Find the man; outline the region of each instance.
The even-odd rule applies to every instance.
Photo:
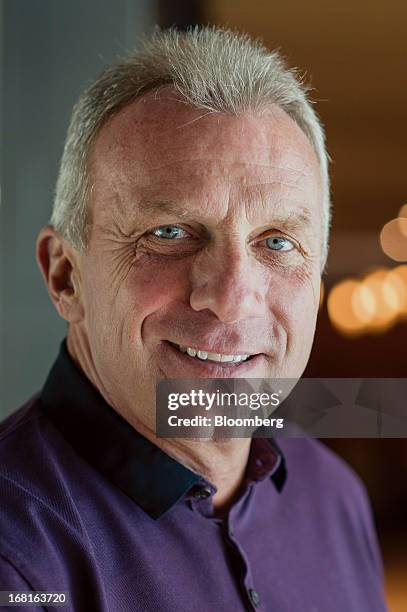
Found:
[[[301,376],[310,354],[318,308],[320,277],[326,259],[329,218],[329,190],[323,132],[300,84],[278,56],[243,36],[208,28],[184,33],[160,31],[124,63],[110,68],[84,93],[74,111],[62,161],[51,223],[38,236],[37,257],[51,299],[70,330],[42,391],[1,425],[2,491],[0,589],[10,591],[42,591],[66,594],[67,610],[88,611],[259,610],[285,612],[384,611],[381,564],[368,503],[362,485],[348,469],[316,440],[292,439],[276,443],[266,439],[192,440],[155,436],[155,388],[161,378],[296,378]]]

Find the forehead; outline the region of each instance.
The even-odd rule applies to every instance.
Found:
[[[118,207],[122,211],[137,206],[143,199],[148,202],[161,198],[165,200],[188,200],[188,206],[194,207],[194,197],[211,199],[211,193],[215,193],[219,201],[223,193],[228,200],[235,194],[249,198],[260,195],[261,201],[273,195],[274,200],[285,197],[291,201],[318,207],[320,203],[320,174],[316,156],[305,134],[285,112],[275,105],[260,114],[246,113],[238,117],[192,108],[170,91],[160,93],[151,93],[126,107],[103,126],[93,144],[89,166],[92,185],[92,203],[98,210],[98,201],[103,200],[103,213]]]

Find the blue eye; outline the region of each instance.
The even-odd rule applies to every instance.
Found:
[[[159,238],[170,239],[170,240],[175,239],[179,239],[185,237],[184,234],[186,234],[185,230],[184,230],[178,226],[166,225],[167,226],[162,226],[155,229],[152,232],[153,235]]]
[[[291,251],[294,247],[293,243],[289,240],[283,237],[279,236],[272,236],[268,238],[267,237],[266,242],[267,246],[272,250],[281,251]]]

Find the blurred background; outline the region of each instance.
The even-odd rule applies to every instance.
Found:
[[[320,314],[313,351],[305,375],[311,377],[406,377],[407,329],[407,168],[405,114],[407,106],[407,3],[403,0],[327,0],[274,2],[255,0],[69,0],[0,0],[0,124],[1,136],[0,277],[1,391],[0,418],[11,412],[41,387],[65,331],[46,294],[34,258],[35,238],[40,227],[48,220],[58,165],[71,108],[81,89],[119,54],[135,44],[138,36],[155,25],[184,27],[196,24],[222,24],[261,37],[270,48],[280,48],[290,65],[299,67],[313,87],[312,98],[326,128],[330,156],[334,211],[328,267],[323,279]],[[323,440],[353,466],[368,487],[384,558],[390,612],[407,611],[407,441],[403,439]]]

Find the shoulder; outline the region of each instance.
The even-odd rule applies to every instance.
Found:
[[[55,473],[55,459],[64,447],[64,440],[51,422],[42,411],[41,406],[40,394],[38,392],[25,404],[0,423],[0,480],[6,480],[29,490],[34,494],[40,492],[35,487],[45,486],[49,477]]]
[[[281,449],[285,459],[289,476],[288,480],[295,483],[306,482],[308,487],[315,489],[322,487],[321,492],[336,496],[345,494],[358,497],[365,494],[365,487],[358,475],[346,462],[319,440],[306,437],[302,438],[279,439],[278,444]]]
[[[319,440],[308,438],[291,438],[277,441],[285,458],[287,469],[287,479],[284,491],[287,501],[297,507],[301,507],[302,516],[312,517],[318,524],[318,532],[329,533],[332,540],[343,546],[347,542],[354,557],[359,547],[359,552],[370,559],[376,573],[382,574],[381,557],[370,502],[364,483],[349,465]]]
[[[22,482],[33,466],[42,462],[43,454],[46,447],[50,445],[51,441],[47,431],[49,424],[41,410],[40,397],[36,394],[22,406],[0,423],[0,479],[6,479]]]
[[[43,551],[48,541],[46,535],[64,534],[68,537],[77,537],[82,527],[68,486],[66,486],[64,464],[74,459],[73,454],[68,445],[41,409],[39,394],[37,394],[0,424],[0,554],[21,568],[25,561],[37,559],[38,551]],[[28,563],[28,568],[35,568],[35,563]]]
[[[42,507],[55,515],[60,514],[62,520],[75,524],[72,511],[68,510],[69,502],[69,491],[64,484],[68,473],[67,466],[74,464],[78,459],[71,446],[68,444],[42,410],[41,405],[40,394],[36,393],[29,401],[0,423],[0,494],[2,510],[0,514],[0,523],[8,515],[15,523],[21,514],[13,516],[13,503],[23,503],[26,508]]]
[[[97,571],[89,545],[86,525],[80,511],[78,500],[91,482],[86,464],[63,437],[42,410],[40,398],[38,394],[0,424],[0,582],[19,585],[26,581],[38,590],[54,590],[58,584],[61,590],[67,590],[71,581],[97,584]]]
[[[365,485],[357,474],[346,462],[319,440],[308,438],[290,438],[278,442],[285,458],[287,468],[286,495],[297,502],[323,520],[330,523],[332,528],[339,527],[349,533],[364,533],[363,537],[371,541],[375,540],[375,531],[370,503]]]
[[[41,417],[41,412],[39,408],[39,400],[40,394],[39,392],[34,395],[22,406],[0,422],[0,449],[3,442],[7,437],[17,431],[20,426],[23,426],[33,420],[36,420]]]

